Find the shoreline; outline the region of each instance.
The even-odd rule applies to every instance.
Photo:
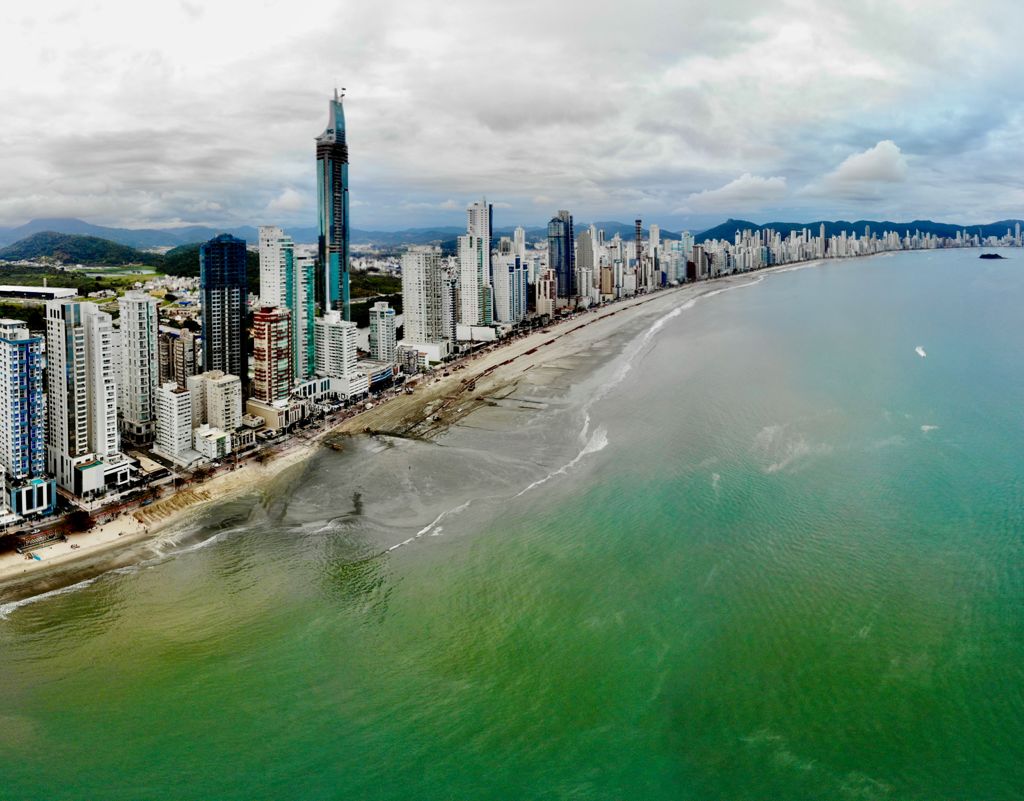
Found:
[[[769,274],[816,267],[833,260],[812,259],[668,288],[587,310],[489,350],[469,356],[440,368],[447,376],[428,375],[411,395],[399,394],[376,403],[373,407],[301,440],[264,463],[250,461],[195,486],[180,490],[145,507],[127,511],[91,530],[38,550],[41,562],[13,552],[0,555],[0,603],[16,602],[93,578],[111,569],[109,565],[92,575],[61,582],[54,569],[82,565],[105,556],[114,557],[137,545],[150,541],[210,505],[252,492],[291,468],[305,463],[324,446],[360,434],[432,439],[505,392],[511,392],[527,371],[561,360],[594,340],[611,336],[645,312],[667,312],[709,294],[758,283]]]

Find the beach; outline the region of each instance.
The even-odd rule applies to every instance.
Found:
[[[182,489],[143,508],[128,511],[84,533],[69,535],[68,542],[59,542],[36,551],[42,559],[36,560],[13,552],[0,555],[0,601],[9,601],[56,589],[68,581],[53,575],[58,569],[92,562],[97,572],[131,563],[127,550],[177,526],[208,505],[258,491],[287,470],[305,462],[327,442],[343,448],[345,436],[372,434],[429,439],[511,392],[528,372],[560,364],[599,341],[612,338],[642,315],[658,316],[704,295],[758,282],[768,273],[815,265],[818,261],[796,265],[787,265],[668,289],[587,310],[516,339],[462,359],[421,378],[413,394],[398,394],[315,434],[292,438],[279,453],[263,463],[251,460],[195,486]]]

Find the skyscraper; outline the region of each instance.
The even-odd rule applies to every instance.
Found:
[[[173,382],[169,382],[157,388],[154,397],[154,402],[157,409],[157,421],[154,450],[167,458],[177,460],[185,454],[192,450],[193,432],[191,402],[190,392]]]
[[[203,370],[217,370],[243,377],[248,374],[245,343],[245,321],[248,301],[246,268],[247,260],[245,241],[223,233],[200,247],[200,296],[203,344]]]
[[[467,210],[467,234],[458,238],[458,253],[460,273],[459,291],[460,295],[460,322],[466,325],[491,325],[493,321],[493,301],[491,256],[492,240],[493,206],[484,199],[470,205]]]
[[[159,374],[158,387],[173,380],[182,388],[185,388],[187,378],[201,371],[201,339],[187,328],[177,329],[168,328],[158,332],[157,344],[159,363]]]
[[[2,473],[3,497],[0,507],[19,515],[51,512],[55,506],[56,492],[53,479],[46,476],[46,397],[44,391],[44,350],[42,337],[31,335],[26,325],[20,320],[0,319],[0,469]]]
[[[329,103],[329,116],[327,128],[316,140],[317,180],[319,223],[318,253],[320,274],[317,281],[316,296],[323,310],[341,310],[345,320],[350,320],[349,267],[349,227],[348,156],[342,96],[335,90],[334,98]]]
[[[514,231],[513,239],[515,252],[525,264],[526,248],[526,230],[521,226],[517,226]]]
[[[355,373],[358,355],[357,327],[355,323],[342,320],[340,312],[327,312],[316,320],[316,366],[318,375],[334,378],[347,378]]]
[[[493,321],[493,302],[489,268],[490,255],[487,249],[487,240],[479,236],[469,234],[458,237],[459,283],[459,322],[465,325],[490,325]]]
[[[193,429],[205,423],[227,432],[233,432],[240,427],[243,414],[243,405],[241,381],[239,377],[218,371],[211,371],[187,378],[187,387],[191,395],[192,423]]]
[[[494,264],[494,298],[495,320],[506,323],[517,323],[525,318],[527,303],[527,275],[523,264],[518,255],[514,254],[497,255]]]
[[[573,218],[567,210],[561,210],[548,223],[548,267],[554,272],[556,284],[556,294],[559,299],[571,299],[577,295],[575,284],[575,264]]]
[[[395,310],[391,308],[387,302],[379,301],[370,308],[369,331],[369,350],[372,359],[383,362],[394,363],[396,358],[396,327]]]
[[[46,304],[47,344],[46,374],[48,419],[47,432],[47,470],[56,477],[58,485],[78,496],[94,497],[127,484],[131,479],[132,465],[120,452],[117,413],[117,373],[114,361],[114,330],[111,316],[91,303],[55,300]]]
[[[260,272],[260,288],[259,295],[261,304],[269,306],[284,306],[287,280],[294,257],[294,243],[291,237],[286,236],[281,228],[274,226],[260,226],[258,230],[258,240]]]
[[[302,381],[312,376],[315,370],[314,324],[315,316],[315,263],[311,257],[295,256],[289,268],[285,287],[284,306],[291,313],[292,337],[293,375],[296,382]]]
[[[269,404],[287,400],[291,391],[293,366],[291,349],[292,339],[290,312],[286,309],[265,306],[255,312],[253,324],[254,356],[254,376],[252,398]]]
[[[159,380],[159,367],[157,346],[158,326],[157,300],[146,292],[130,290],[118,300],[121,344],[121,358],[118,396],[118,408],[122,433],[126,440],[134,444],[143,445],[152,442],[155,432],[156,411],[154,396]]]

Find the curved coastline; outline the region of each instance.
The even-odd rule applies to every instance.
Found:
[[[614,335],[643,316],[656,316],[655,327],[665,314],[678,314],[693,306],[699,299],[761,282],[767,275],[817,267],[830,262],[844,262],[873,256],[791,263],[669,288],[586,311],[481,354],[454,362],[449,376],[434,379],[411,395],[398,395],[310,437],[291,441],[280,454],[263,464],[251,461],[195,487],[176,493],[147,507],[124,513],[90,531],[42,550],[43,561],[28,561],[16,554],[0,555],[0,617],[26,600],[91,582],[106,573],[146,561],[139,549],[180,528],[211,505],[255,494],[293,468],[299,469],[331,439],[362,435],[379,435],[432,439],[493,400],[513,391],[528,371],[557,362],[590,345]],[[646,327],[638,336],[654,336]]]

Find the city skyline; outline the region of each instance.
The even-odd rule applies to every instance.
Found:
[[[767,10],[748,2],[691,3],[670,13],[644,2],[627,14],[597,18],[578,3],[563,4],[551,20],[529,3],[467,15],[458,2],[440,11],[387,1],[368,9],[347,3],[327,9],[271,3],[247,19],[225,5],[178,4],[145,12],[114,2],[83,15],[73,3],[56,3],[45,22],[20,8],[4,7],[0,21],[18,35],[0,63],[23,78],[5,94],[13,125],[6,133],[9,169],[0,180],[0,225],[17,225],[35,217],[76,216],[109,225],[161,226],[181,223],[315,225],[316,175],[309,156],[310,140],[323,127],[322,99],[343,84],[356,162],[351,176],[352,226],[365,230],[460,224],[467,201],[486,193],[502,220],[541,225],[559,207],[586,221],[638,215],[672,229],[699,230],[732,215],[757,221],[871,217],[991,220],[1017,216],[1024,184],[1012,157],[1024,128],[1011,36],[1022,11],[1007,3],[947,3],[934,15],[913,1],[853,12],[840,4],[787,2]],[[239,44],[215,49],[211,44],[229,24]],[[47,48],[35,48],[40,25],[46,25]],[[56,108],[75,125],[52,125]],[[312,30],[306,20],[322,13],[325,24]]]

